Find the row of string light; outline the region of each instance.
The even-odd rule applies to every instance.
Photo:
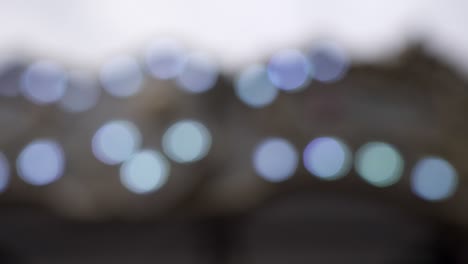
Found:
[[[33,103],[40,105],[58,104],[63,110],[72,113],[80,113],[92,109],[98,102],[102,88],[110,95],[120,98],[129,98],[140,92],[143,86],[144,72],[148,72],[154,78],[164,80],[174,80],[178,87],[189,93],[204,93],[215,86],[218,78],[218,66],[210,56],[199,52],[189,52],[177,41],[170,39],[161,39],[156,41],[147,49],[144,64],[127,55],[114,58],[102,66],[97,81],[92,75],[81,72],[66,71],[63,67],[52,61],[36,61],[28,66],[17,79],[11,79],[16,75],[8,74],[19,70],[14,67],[0,71],[0,95],[10,97],[20,94]],[[94,156],[100,161],[109,165],[120,165],[120,178],[122,185],[132,192],[140,194],[153,192],[164,186],[170,174],[170,160],[177,163],[192,163],[203,159],[210,151],[212,140],[210,130],[202,123],[196,120],[187,119],[176,122],[168,127],[162,138],[162,151],[141,148],[142,136],[137,126],[128,120],[111,120],[102,125],[95,133],[91,141],[91,146]],[[346,74],[349,64],[349,60],[344,50],[334,43],[324,42],[305,52],[295,49],[284,49],[273,54],[267,63],[252,65],[239,72],[234,84],[235,93],[242,102],[255,109],[266,107],[274,102],[280,92],[295,92],[305,88],[312,79],[326,84],[338,81]],[[19,177],[29,184],[40,186],[48,185],[62,177],[65,171],[66,155],[58,141],[51,139],[37,139],[24,146],[16,160],[16,166]],[[404,171],[404,159],[394,146],[385,142],[369,142],[356,151],[354,163],[356,172],[367,182],[378,187],[387,187],[399,181]],[[343,140],[336,137],[321,137],[312,140],[303,151],[303,165],[313,175],[324,180],[336,180],[348,174],[353,164],[353,153]],[[447,199],[455,193],[458,183],[458,174],[449,162],[437,155],[420,158],[411,171],[411,187],[414,193],[424,199],[433,201]],[[257,175],[270,182],[282,182],[293,176],[298,168],[299,160],[298,151],[286,138],[271,137],[263,140],[255,148],[252,154],[252,165]],[[6,190],[10,180],[10,167],[7,157],[0,153],[0,191]],[[19,89],[14,88],[15,82],[19,82]]]

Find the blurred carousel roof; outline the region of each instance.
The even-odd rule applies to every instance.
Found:
[[[6,95],[1,98],[1,144],[11,175],[2,195],[1,203],[6,206],[24,205],[51,209],[72,218],[82,219],[135,218],[157,218],[164,214],[226,214],[245,211],[259,206],[267,199],[286,193],[308,191],[313,193],[334,194],[389,204],[413,215],[462,226],[468,223],[465,207],[466,183],[466,126],[463,118],[468,100],[466,82],[449,67],[430,56],[417,45],[398,57],[375,64],[352,64],[342,76],[332,82],[310,79],[296,91],[282,91],[269,103],[259,108],[245,103],[236,91],[236,75],[226,75],[204,62],[180,73],[196,83],[211,84],[210,89],[195,93],[182,87],[178,80],[156,79],[146,72],[146,66],[138,61],[112,68],[119,73],[103,80],[102,75],[88,72],[86,81],[75,83],[69,72],[75,72],[52,62],[30,62],[21,59],[7,67],[1,79]],[[343,157],[354,163],[359,148],[369,142],[385,142],[394,147],[404,163],[398,167],[398,176],[390,184],[373,186],[351,163],[336,179],[326,180],[311,176],[311,167],[302,164],[302,152],[312,139],[325,137],[338,139],[346,145],[352,155]],[[298,155],[298,160],[292,160],[285,179],[275,183],[259,176],[252,159],[256,147],[262,140],[274,137],[283,138]],[[454,170],[454,181],[445,184],[445,193],[435,195],[443,200],[432,202],[414,192],[413,170],[419,160],[426,157],[439,157],[452,167],[441,171]],[[43,103],[24,96],[25,78],[39,78],[32,85],[55,85],[53,92],[66,94],[69,87],[88,87],[82,89],[99,89],[96,93],[78,93],[72,102],[97,94],[96,104],[77,112],[67,111],[60,100]],[[136,91],[120,96],[100,87],[127,84],[118,89],[141,85]],[[142,182],[133,176],[146,170],[139,167],[160,171],[156,175],[149,175],[149,181]],[[274,74],[281,81],[281,69],[266,60],[267,70],[274,66],[274,71],[260,74]],[[45,75],[31,73],[32,66],[45,70]],[[302,69],[286,59],[286,69]],[[282,170],[284,155],[274,162]],[[61,93],[62,77],[67,79],[65,90]]]

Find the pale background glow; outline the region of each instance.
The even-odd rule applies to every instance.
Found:
[[[221,1],[211,0],[190,1],[176,0],[171,1],[155,0],[71,0],[67,1],[47,0],[38,1],[16,0],[12,1],[0,1],[0,51],[24,49],[34,54],[49,54],[70,60],[74,63],[97,66],[106,59],[124,50],[143,48],[152,37],[169,34],[185,40],[191,45],[210,51],[221,60],[224,67],[231,68],[264,58],[274,50],[298,45],[315,38],[330,38],[344,44],[354,57],[365,59],[392,54],[402,46],[419,31],[431,48],[457,64],[468,68],[468,37],[466,27],[468,3],[464,0],[397,0],[393,1],[379,0],[357,0],[353,1],[337,0],[322,1],[316,0],[292,0],[288,1],[268,0],[255,0]]]

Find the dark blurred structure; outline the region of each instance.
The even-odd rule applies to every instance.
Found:
[[[0,104],[0,143],[4,152],[12,162],[27,142],[38,137],[51,137],[60,141],[68,155],[65,176],[58,181],[43,187],[29,186],[14,176],[9,187],[0,200],[0,263],[185,263],[239,263],[266,264],[287,263],[467,263],[468,223],[466,182],[464,178],[468,169],[465,159],[468,155],[467,126],[464,120],[468,104],[467,82],[450,68],[429,56],[419,47],[413,47],[399,57],[376,65],[352,65],[346,76],[337,83],[328,84],[312,81],[302,92],[281,94],[273,104],[262,109],[250,109],[235,97],[232,76],[221,76],[215,87],[203,94],[188,94],[176,88],[173,82],[145,78],[145,90],[128,100],[115,99],[104,92],[96,107],[87,112],[74,115],[60,110],[54,105],[36,106],[19,97],[3,97]],[[161,149],[161,138],[166,128],[176,120],[191,118],[202,121],[212,131],[213,145],[207,157],[199,162],[187,165],[172,164],[170,179],[162,189],[146,195],[136,195],[123,188],[118,179],[118,166],[109,166],[96,161],[91,151],[90,141],[95,131],[106,121],[115,118],[132,120],[141,130],[144,146]],[[257,142],[267,136],[280,136],[288,139],[301,151],[311,139],[324,135],[333,135],[344,139],[354,152],[367,141],[382,140],[397,146],[406,161],[403,176],[399,182],[387,188],[376,188],[366,183],[352,170],[343,178],[336,181],[325,181],[312,177],[302,165],[290,180],[280,183],[270,183],[256,176],[251,164],[252,151]],[[422,200],[411,192],[409,181],[412,166],[422,155],[438,155],[450,160],[460,176],[457,193],[449,199],[434,203]],[[20,79],[16,65],[2,77],[2,93],[13,94],[15,80]]]

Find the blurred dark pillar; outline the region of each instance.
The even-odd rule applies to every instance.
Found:
[[[464,242],[462,238],[464,234],[461,234],[459,230],[446,225],[441,225],[437,230],[436,236],[430,250],[435,259],[434,263],[439,264],[461,264],[461,258],[463,247]]]
[[[226,217],[216,217],[202,221],[199,225],[198,231],[200,232],[201,242],[201,251],[206,253],[209,260],[208,263],[217,264],[226,264],[230,263],[232,257],[239,249],[239,239],[240,223],[239,219],[231,217]]]
[[[6,247],[0,245],[0,263],[3,264],[23,264],[27,263],[22,259],[23,258],[19,255],[14,251]]]

